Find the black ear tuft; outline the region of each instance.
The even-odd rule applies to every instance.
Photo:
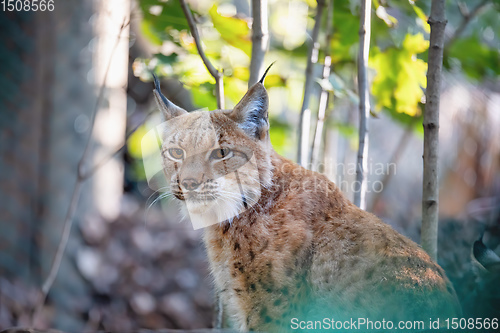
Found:
[[[276,61],[274,61],[274,62],[270,64],[259,81],[259,83],[263,84],[266,76],[271,67],[273,66]]]
[[[160,82],[157,76],[155,75],[157,74],[152,73],[152,75],[154,79],[155,90],[156,89],[158,92],[160,89]]]
[[[161,99],[161,101],[166,105],[164,106],[169,106],[169,104],[173,104],[162,94],[160,87],[160,81],[157,76],[153,73],[152,76],[153,74],[155,88],[156,94],[157,92]]]
[[[174,117],[188,113],[185,110],[177,106],[173,103],[168,100],[162,93],[160,89],[160,81],[156,75],[152,73],[154,80],[154,85],[155,87],[153,91],[157,105],[159,108],[164,118],[164,120],[168,120]]]

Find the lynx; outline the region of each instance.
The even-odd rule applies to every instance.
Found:
[[[344,322],[343,330],[368,331],[377,329],[375,321],[393,321],[394,328],[399,321],[423,321],[427,330],[431,319],[458,317],[460,311],[455,291],[441,268],[415,243],[397,232],[373,215],[354,206],[326,176],[308,170],[277,154],[270,144],[267,91],[262,84],[265,76],[250,88],[238,104],[231,110],[200,111],[188,112],[175,105],[162,95],[158,79],[154,92],[157,103],[167,123],[162,134],[162,157],[164,174],[170,180],[170,191],[185,207],[186,214],[200,226],[204,227],[204,240],[216,289],[220,293],[225,312],[232,327],[238,331],[295,332],[336,328],[332,320]],[[357,319],[365,318],[366,326]]]

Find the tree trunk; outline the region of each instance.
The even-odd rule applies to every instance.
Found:
[[[321,24],[321,20],[323,9],[325,4],[325,0],[318,0],[317,3],[316,19],[312,34],[311,43],[308,49],[304,94],[299,121],[298,136],[298,148],[297,161],[301,166],[306,167],[309,156],[309,139],[310,119],[309,98],[312,90],[313,78],[313,65],[317,62],[319,46],[318,37]]]
[[[435,260],[437,260],[438,207],[438,199],[439,189],[438,176],[439,114],[440,92],[441,73],[443,57],[444,33],[446,24],[445,9],[445,0],[432,0],[430,16],[428,22],[431,28],[427,78],[426,103],[423,117],[424,139],[423,170],[422,224],[421,237],[423,249]]]
[[[359,34],[360,38],[358,58],[358,82],[359,104],[359,143],[356,168],[356,179],[354,189],[354,204],[363,209],[366,209],[366,194],[367,186],[365,170],[367,169],[368,151],[369,142],[368,133],[368,120],[370,113],[370,109],[369,92],[367,80],[367,72],[369,52],[371,28],[371,0],[363,0],[361,4],[360,27]]]
[[[248,86],[250,87],[258,81],[262,73],[264,58],[268,45],[268,37],[269,39],[268,27],[267,0],[252,0],[252,14],[253,18],[252,27],[252,50],[250,68],[250,76]]]
[[[327,90],[323,89],[322,88],[320,96],[317,122],[314,137],[312,149],[311,165],[312,171],[318,171],[319,161],[321,148],[321,144],[323,137],[323,132],[324,122],[330,94]],[[325,48],[324,50],[325,54],[322,80],[328,80],[331,70],[331,40],[333,32],[333,0],[329,0],[327,10],[326,34],[325,39]]]

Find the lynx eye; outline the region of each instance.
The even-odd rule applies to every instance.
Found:
[[[232,152],[229,148],[219,148],[213,150],[210,156],[210,158],[216,160],[220,160],[225,158],[229,156]]]
[[[171,158],[172,158],[175,160],[180,160],[184,158],[184,152],[182,149],[178,148],[171,148],[167,150],[169,151],[168,152]]]

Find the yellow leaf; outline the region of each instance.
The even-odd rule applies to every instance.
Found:
[[[410,53],[416,54],[424,52],[428,49],[429,43],[429,41],[425,40],[425,39],[422,33],[419,33],[415,35],[407,34],[403,42],[403,48],[407,50]]]
[[[371,56],[369,64],[377,73],[373,80],[372,87],[372,93],[376,100],[376,106],[378,110],[384,108],[393,114],[406,114],[412,116],[418,115],[419,111],[418,105],[423,95],[423,88],[426,83],[426,76],[427,64],[422,60],[416,58],[416,53],[423,52],[428,47],[428,43],[424,38],[422,34],[413,35],[407,34],[401,48],[391,47],[382,52],[375,50]]]

